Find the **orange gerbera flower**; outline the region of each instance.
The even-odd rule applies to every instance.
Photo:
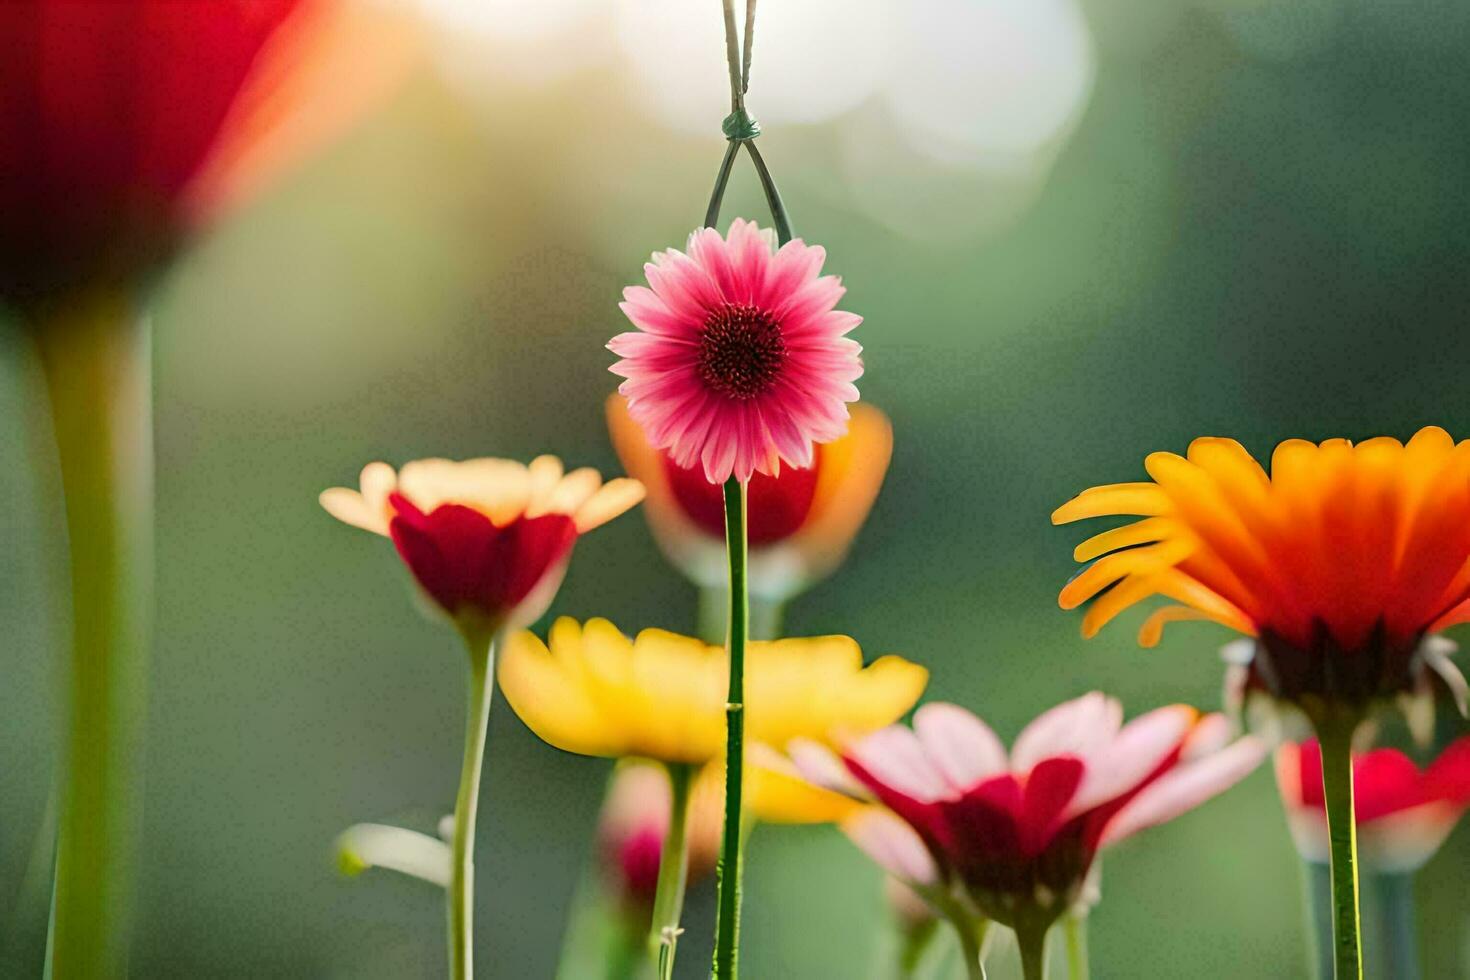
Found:
[[[817,445],[811,467],[782,466],[778,475],[755,474],[748,485],[749,584],[753,595],[783,603],[833,572],[842,561],[872,507],[886,473],[892,450],[892,428],[886,416],[873,406],[853,404],[847,433],[833,442]],[[697,585],[704,588],[724,588],[727,574],[724,533],[724,508],[721,486],[709,483],[699,467],[683,468],[651,445],[629,413],[625,397],[614,394],[607,402],[608,425],[614,445],[627,473],[647,487],[646,514],[657,541],[668,560]]]
[[[1189,619],[1216,621],[1258,639],[1250,665],[1251,685],[1298,704],[1304,697],[1360,706],[1376,698],[1404,692],[1425,681],[1424,666],[1452,670],[1435,648],[1420,644],[1425,635],[1470,619],[1470,442],[1457,443],[1441,428],[1424,427],[1406,445],[1386,436],[1355,444],[1345,440],[1282,442],[1273,453],[1270,475],[1237,442],[1219,438],[1197,438],[1184,457],[1159,451],[1144,461],[1151,481],[1096,487],[1077,496],[1051,515],[1056,525],[1090,517],[1128,515],[1143,519],[1099,534],[1076,547],[1077,561],[1093,561],[1060,592],[1060,605],[1069,609],[1095,598],[1082,624],[1089,637],[1119,613],[1155,593],[1179,602],[1153,612],[1139,633],[1144,647],[1156,644],[1166,623]]]

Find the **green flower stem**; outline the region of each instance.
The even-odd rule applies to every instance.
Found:
[[[1413,872],[1374,874],[1370,894],[1376,896],[1381,948],[1383,952],[1384,975],[1399,980],[1419,980],[1422,974],[1418,956]]]
[[[1330,848],[1333,907],[1333,953],[1336,980],[1355,980],[1362,977],[1362,966],[1356,836],[1351,756],[1351,742],[1361,717],[1356,714],[1335,713],[1318,719],[1315,726],[1321,748],[1324,791]]]
[[[1085,917],[1068,914],[1064,920],[1068,973],[1068,980],[1089,980],[1089,962],[1087,940],[1087,925]]]
[[[125,293],[99,293],[83,297],[39,322],[34,333],[49,392],[64,492],[70,552],[73,630],[66,684],[67,704],[51,957],[54,975],[68,979],[120,977],[125,975],[134,850],[142,782],[140,776],[153,598],[153,461],[149,330]]]
[[[981,920],[977,923],[966,919],[957,918],[953,920],[958,936],[962,959],[968,980],[986,980],[986,973],[982,960],[982,945],[989,926],[989,920]]]
[[[697,620],[699,637],[707,643],[719,644],[724,642],[726,631],[726,619],[728,607],[728,593],[724,587],[708,587],[699,591]],[[784,621],[785,602],[779,599],[751,596],[749,600],[749,624],[748,639],[754,641],[767,641],[780,639]]]
[[[653,910],[650,940],[660,980],[669,980],[672,976],[688,873],[689,856],[687,831],[691,790],[695,771],[689,764],[671,763],[667,767],[671,788],[671,801],[668,829],[663,843]]]
[[[983,965],[983,947],[990,925],[990,919],[973,916],[944,890],[943,885],[924,891],[923,896],[941,917],[950,923],[955,930],[968,980],[986,980],[986,972]]]
[[[740,146],[739,142],[732,141],[727,143],[721,164],[706,212],[704,223],[704,227],[715,227],[718,223],[722,203],[732,171],[734,162]]]
[[[450,976],[456,980],[470,980],[473,975],[473,902],[475,826],[489,714],[493,691],[494,635],[489,631],[466,628],[463,632],[469,658],[468,704],[463,759],[454,817],[449,888],[447,894]]]
[[[779,243],[784,244],[792,239],[793,233],[789,215],[771,174],[760,152],[752,139],[744,144],[752,160],[772,215]]]
[[[915,980],[919,974],[919,970],[925,955],[932,945],[933,938],[938,932],[939,920],[935,918],[928,918],[912,926],[901,925],[897,931],[898,947],[896,954],[896,975],[902,980]]]
[[[1048,970],[1049,947],[1046,940],[1050,925],[1036,923],[1018,922],[1015,930],[1022,963],[1024,980],[1045,980]]]
[[[1332,930],[1332,891],[1331,872],[1328,865],[1316,862],[1306,861],[1304,867],[1308,920],[1312,925],[1309,952],[1318,980],[1332,980],[1334,969]]]
[[[733,980],[738,974],[738,939],[740,911],[744,718],[743,690],[745,650],[749,623],[749,609],[747,585],[746,485],[732,476],[724,485],[725,516],[729,575],[730,609],[728,623],[729,676],[726,709],[727,735],[724,826],[719,871],[717,925],[714,960],[714,977],[718,980]]]

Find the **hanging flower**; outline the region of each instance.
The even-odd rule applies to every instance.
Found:
[[[527,465],[510,460],[487,458],[458,461],[427,459],[408,463],[398,472],[383,462],[370,463],[362,472],[359,490],[332,488],[321,494],[321,505],[338,520],[392,539],[401,558],[428,599],[464,629],[490,634],[532,622],[546,610],[559,586],[577,538],[635,506],[643,497],[643,485],[626,477],[603,483],[597,471],[586,467],[566,474],[558,457],[546,455]]]
[[[507,700],[527,726],[550,745],[577,754],[610,757],[641,757],[672,763],[703,764],[724,756],[727,654],[723,648],[673,633],[648,628],[631,640],[605,619],[590,619],[583,625],[563,617],[552,626],[547,644],[527,630],[509,637],[500,663],[499,680]],[[747,653],[745,702],[747,739],[782,747],[795,738],[827,741],[841,734],[871,732],[895,720],[914,705],[928,680],[926,669],[890,654],[864,667],[860,647],[848,637],[830,636],[750,643]]]
[[[845,291],[836,277],[820,275],[826,250],[795,239],[776,250],[773,237],[750,221],[735,220],[726,238],[708,227],[691,234],[687,254],[672,250],[655,254],[645,270],[649,285],[626,288],[622,309],[638,330],[614,336],[607,347],[621,358],[610,370],[626,379],[618,389],[628,400],[628,411],[656,448],[667,451],[677,467],[701,467],[708,482],[721,484],[732,476],[747,483],[755,472],[776,475],[781,464],[809,469],[814,463],[814,444],[830,442],[844,434],[848,417],[846,404],[859,398],[854,382],[862,375],[861,346],[846,336],[862,319],[834,308]]]
[[[1427,862],[1444,842],[1470,803],[1470,736],[1453,742],[1426,769],[1420,769],[1406,754],[1384,747],[1354,756],[1353,773],[1359,852],[1364,865],[1378,872],[1395,873],[1415,870]],[[1321,754],[1316,740],[1280,745],[1275,756],[1276,775],[1289,826],[1299,854],[1306,860],[1326,865],[1330,858],[1324,802]]]
[[[403,18],[340,0],[221,0],[207,4],[152,0],[110,3],[33,0],[0,5],[0,39],[7,54],[0,70],[0,140],[5,162],[0,189],[0,299],[30,310],[87,288],[130,289],[152,273],[192,228],[343,127],[407,69],[415,44]]]
[[[840,758],[814,743],[797,743],[790,748],[797,765],[814,783],[879,800],[884,807],[861,810],[843,823],[847,834],[884,869],[931,900],[945,916],[954,902],[1024,933],[1044,933],[1055,919],[1082,901],[1098,850],[1186,812],[1248,775],[1264,757],[1264,745],[1250,736],[1229,742],[1229,725],[1221,715],[1202,716],[1183,704],[1158,709],[1123,725],[1119,702],[1094,692],[1045,712],[1023,730],[1009,753],[987,725],[967,710],[945,702],[925,705],[915,715],[913,730],[897,724],[851,744]]]
[[[1427,668],[1437,669],[1458,690],[1464,685],[1445,658],[1423,644],[1425,635],[1470,619],[1470,443],[1455,443],[1444,430],[1427,426],[1406,445],[1387,437],[1360,443],[1285,441],[1274,451],[1270,475],[1234,440],[1201,437],[1190,445],[1187,456],[1154,452],[1144,462],[1151,481],[1098,487],[1082,493],[1053,513],[1054,524],[1101,516],[1134,515],[1143,519],[1096,535],[1076,548],[1076,559],[1092,563],[1061,590],[1060,605],[1070,609],[1096,596],[1082,623],[1088,637],[1121,612],[1155,593],[1181,603],[1156,610],[1142,626],[1140,643],[1155,645],[1166,623],[1187,619],[1216,621],[1256,639],[1248,665],[1250,686],[1315,713],[1337,706],[1361,713],[1374,700],[1428,687]]]
[[[864,403],[853,406],[847,435],[815,448],[813,464],[807,468],[785,467],[775,476],[756,473],[748,485],[749,584],[753,596],[784,602],[833,572],[842,561],[874,502],[885,475],[892,451],[892,429],[884,413]],[[649,489],[644,512],[667,559],[701,588],[724,588],[727,576],[723,500],[720,488],[707,480],[701,469],[678,467],[667,454],[653,448],[628,412],[626,399],[614,394],[607,401],[607,417],[613,443],[626,470]]]

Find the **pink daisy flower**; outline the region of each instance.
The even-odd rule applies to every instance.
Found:
[[[798,468],[812,467],[814,444],[832,442],[846,432],[849,404],[860,397],[853,382],[863,374],[860,344],[845,336],[861,322],[860,316],[834,309],[845,291],[837,277],[820,275],[826,250],[795,239],[776,250],[773,234],[737,218],[726,237],[707,227],[691,234],[687,254],[674,250],[655,254],[644,270],[649,285],[628,287],[620,307],[638,329],[615,336],[606,346],[621,358],[610,370],[626,379],[618,389],[628,400],[629,412],[653,444],[685,469],[701,466],[707,481],[720,484],[732,475],[747,483],[754,473],[778,474],[781,461]]]
[[[1231,741],[1227,720],[1178,704],[1151,711],[1123,725],[1120,702],[1095,692],[1048,710],[1024,729],[1009,752],[986,724],[970,712],[952,704],[932,703],[918,709],[912,729],[897,724],[853,743],[840,758],[812,743],[796,742],[787,747],[804,775],[815,783],[881,803],[843,824],[855,843],[887,871],[942,908],[955,899],[971,911],[1017,929],[1045,932],[1055,919],[1074,906],[1091,904],[1089,881],[1098,851],[1190,810],[1248,775],[1265,756],[1265,745],[1250,736]]]

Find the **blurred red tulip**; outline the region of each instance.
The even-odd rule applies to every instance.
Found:
[[[0,9],[0,229],[0,300],[30,310],[88,289],[132,290],[156,270],[193,226],[314,143],[327,138],[398,77],[410,61],[413,34],[379,8],[329,0],[132,0],[128,2],[69,2],[65,0],[12,0]]]

